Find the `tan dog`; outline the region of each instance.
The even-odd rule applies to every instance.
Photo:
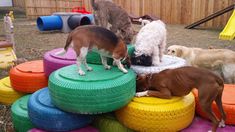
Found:
[[[224,89],[224,84],[222,79],[213,73],[205,69],[186,66],[188,67],[183,67],[169,70],[165,70],[159,73],[148,75],[144,75],[137,77],[137,91],[145,91],[136,93],[136,96],[140,97],[141,96],[151,96],[168,99],[174,96],[184,96],[190,93],[193,88],[197,88],[199,96],[199,103],[202,109],[207,115],[213,124],[212,131],[215,132],[218,126],[225,127],[224,121],[225,123],[226,116],[222,106],[222,101],[221,101],[223,89]],[[212,111],[211,106],[213,101],[215,101],[217,105],[222,116],[222,119],[219,124],[219,121]]]
[[[192,66],[206,68],[210,70],[211,70],[219,75],[223,78],[225,82],[230,83],[235,83],[235,52],[232,51],[227,49],[207,49],[195,48],[191,48],[183,46],[177,45],[171,45],[173,46],[169,46],[167,50],[167,54],[170,55],[180,57],[186,60],[188,64]]]
[[[67,39],[66,44],[63,51],[60,51],[55,54],[60,55],[65,54],[70,44],[72,46],[76,53],[78,57],[77,58],[78,73],[81,75],[85,75],[85,73],[81,68],[81,63],[84,63],[85,67],[88,71],[92,71],[92,68],[87,65],[86,60],[86,56],[88,51],[92,49],[93,49],[97,50],[100,54],[102,60],[102,64],[103,64],[105,69],[109,69],[111,68],[107,63],[107,57],[109,58],[113,58],[115,63],[122,72],[126,73],[128,72],[124,67],[121,62],[122,59],[126,59],[128,67],[130,66],[130,62],[127,50],[127,48],[126,44],[113,33],[110,31],[104,28],[96,26],[89,25],[83,26],[77,28],[70,33]]]

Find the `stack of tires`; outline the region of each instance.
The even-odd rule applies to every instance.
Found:
[[[14,103],[13,104],[11,108],[12,118],[15,130],[21,132],[25,132],[30,129],[34,127],[34,126],[31,122],[28,115],[28,109],[27,105],[30,95],[38,90],[43,88],[47,86],[48,84],[48,77],[45,75],[43,67],[43,61],[41,60],[34,60],[36,61],[31,61],[20,64],[12,68],[11,69],[9,73],[9,77],[6,78],[2,80],[2,84],[6,87],[8,88],[4,90],[7,91],[2,97],[11,97],[11,99],[8,99],[8,104]]]
[[[80,76],[77,72],[77,67],[75,64],[60,68],[49,75],[49,80],[48,87],[51,99],[54,105],[58,108],[66,112],[87,115],[93,115],[94,119],[95,126],[101,131],[110,131],[113,127],[113,125],[107,125],[114,120],[107,120],[105,123],[100,120],[97,120],[97,118],[102,118],[103,113],[107,113],[115,111],[123,107],[129,103],[135,94],[135,81],[136,75],[133,70],[129,69],[127,74],[125,74],[119,70],[116,66],[113,66],[111,70],[105,70],[101,62],[100,57],[96,52],[92,52],[88,54],[87,59],[89,66],[93,68],[93,71],[87,72],[85,76]],[[115,119],[117,126],[113,131],[121,130],[120,132],[124,131],[128,129]],[[73,60],[76,64],[76,56],[75,56],[67,52],[67,55],[63,56],[69,60]],[[133,50],[133,46],[129,45],[127,50],[131,53]],[[44,56],[44,62],[49,62],[48,61],[47,56]],[[45,70],[48,65],[50,63],[45,63]],[[68,54],[70,54],[71,57],[68,57]],[[100,115],[97,117],[96,115]],[[112,114],[111,119],[113,115]]]
[[[186,65],[185,61],[175,57],[164,56],[162,65],[155,67],[149,67],[131,66],[127,74],[122,73],[116,66],[112,66],[112,70],[105,70],[101,63],[99,56],[95,51],[91,52],[87,57],[89,65],[94,71],[86,72],[86,76],[81,76],[77,73],[76,58],[75,52],[71,49],[63,56],[56,56],[54,53],[62,49],[55,49],[45,53],[44,60],[32,61],[20,64],[10,70],[10,78],[5,78],[0,81],[0,92],[7,91],[8,95],[0,95],[0,102],[6,104],[10,104],[14,102],[11,108],[12,114],[12,118],[15,130],[19,132],[45,132],[50,131],[57,132],[61,131],[78,132],[111,132],[156,131],[187,131],[193,129],[193,125],[187,128],[192,122],[194,123],[198,121],[193,121],[195,110],[195,100],[194,95],[197,96],[195,92],[183,97],[174,97],[171,99],[162,99],[150,97],[134,97],[136,88],[136,74],[149,73],[156,73],[167,68],[174,68]],[[232,112],[233,100],[228,100],[224,102],[229,110],[229,116]],[[232,89],[233,85],[226,85],[227,96],[232,95],[229,93],[234,93]],[[133,45],[128,45],[128,49],[130,56],[134,49]],[[225,122],[232,125],[233,121],[232,115],[230,120]],[[113,64],[111,59],[109,63]],[[197,105],[197,111],[200,111]],[[7,98],[9,96],[11,100]]]
[[[17,98],[20,98],[14,102],[11,108],[12,118],[14,129],[19,132],[26,132],[31,129],[34,131],[36,130],[32,128],[39,128],[46,131],[68,131],[73,130],[80,131],[80,127],[84,130],[87,129],[82,127],[84,127],[95,132],[98,131],[94,128],[88,127],[86,126],[91,123],[94,117],[87,115],[83,115],[68,113],[62,111],[54,106],[51,101],[49,94],[48,88],[44,88],[48,86],[48,78],[45,73],[42,60],[38,60],[34,61],[31,61],[23,63],[14,67],[10,71],[10,78],[6,78],[1,81],[0,86],[7,87],[0,90],[9,92],[3,96],[4,95],[0,96],[6,98],[1,99],[1,102],[5,101],[4,104],[12,102]],[[14,90],[10,90],[11,85]],[[12,97],[11,99],[7,99],[6,97]],[[28,94],[24,96],[24,94]]]
[[[15,101],[11,108],[12,114],[12,118],[15,130],[21,132],[32,131],[30,132],[41,131],[71,131],[77,132],[81,131],[98,132],[96,128],[89,126],[92,122],[97,114],[112,112],[121,108],[128,104],[135,95],[135,79],[136,75],[133,70],[130,69],[128,73],[124,74],[116,67],[114,67],[110,70],[105,70],[100,61],[89,65],[94,68],[92,72],[87,72],[86,76],[79,76],[77,72],[76,61],[76,53],[71,49],[63,56],[56,56],[55,52],[62,49],[55,49],[44,54],[44,61],[41,60],[26,62],[19,65],[11,69],[9,82],[19,94],[26,95]],[[132,52],[134,46],[129,46],[129,52]],[[116,120],[118,126],[126,128]],[[89,56],[95,58],[94,53]],[[9,86],[4,83],[3,83],[4,86]],[[89,62],[93,62],[91,58]],[[96,58],[95,60],[100,60]]]
[[[130,128],[136,131],[146,131],[150,132],[161,131],[179,131],[189,126],[193,119],[195,111],[195,106],[194,97],[192,93],[188,95],[183,97],[174,97],[171,99],[163,99],[151,97],[137,97],[133,98],[131,102],[126,106],[122,108],[115,112],[117,118],[121,123]],[[185,66],[186,64],[185,60],[175,57],[164,55],[163,58],[163,62],[158,66],[149,66],[149,67],[133,65],[130,67],[138,74],[151,74],[160,72],[166,69],[173,69],[179,67]]]

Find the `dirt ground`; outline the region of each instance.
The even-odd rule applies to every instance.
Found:
[[[18,58],[25,58],[29,60],[42,59],[43,55],[46,51],[51,50],[55,48],[62,47],[65,45],[66,38],[68,34],[59,32],[41,32],[37,29],[35,20],[31,21],[27,20],[23,14],[19,13],[14,22],[14,32],[16,47],[16,54]],[[230,49],[235,51],[235,40],[231,41],[218,40],[219,34],[223,29],[193,29],[195,30],[184,29],[185,25],[167,25],[167,30],[168,31],[167,38],[167,47],[174,44],[187,46],[191,47],[195,47],[208,48],[210,45],[214,48],[223,48]],[[9,132],[13,131],[11,122],[10,115],[9,107],[3,106],[5,105],[0,105],[0,132]],[[0,70],[0,79],[8,76],[8,71]],[[3,24],[2,15],[0,15],[0,35],[3,35]],[[140,25],[134,25],[137,32],[140,28]],[[0,11],[2,14],[1,8]]]

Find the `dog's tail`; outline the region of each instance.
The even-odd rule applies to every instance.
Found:
[[[71,33],[70,33],[66,41],[66,43],[65,47],[61,50],[55,53],[55,55],[59,55],[60,56],[64,55],[67,51],[69,47],[69,45],[70,45],[72,41],[72,37]]]
[[[219,76],[217,80],[216,80],[220,87],[224,87],[224,82],[222,78],[220,77]]]
[[[217,82],[219,85],[218,93],[215,99],[216,104],[218,108],[222,118],[220,122],[220,127],[225,127],[225,123],[224,123],[226,119],[226,114],[223,108],[222,101],[222,96],[224,88],[224,83],[222,79],[220,77],[219,79],[218,77]]]
[[[95,4],[95,0],[90,0],[93,10],[97,10],[98,8],[96,2]]]

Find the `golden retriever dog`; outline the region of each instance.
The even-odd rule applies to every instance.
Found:
[[[206,49],[190,47],[187,47],[179,45],[171,45],[173,46],[169,46],[167,50],[167,54],[170,55],[180,57],[186,60],[189,66],[190,65],[195,67],[199,67],[206,68],[212,71],[223,78],[226,83],[235,83],[235,52],[231,50],[225,49]]]

